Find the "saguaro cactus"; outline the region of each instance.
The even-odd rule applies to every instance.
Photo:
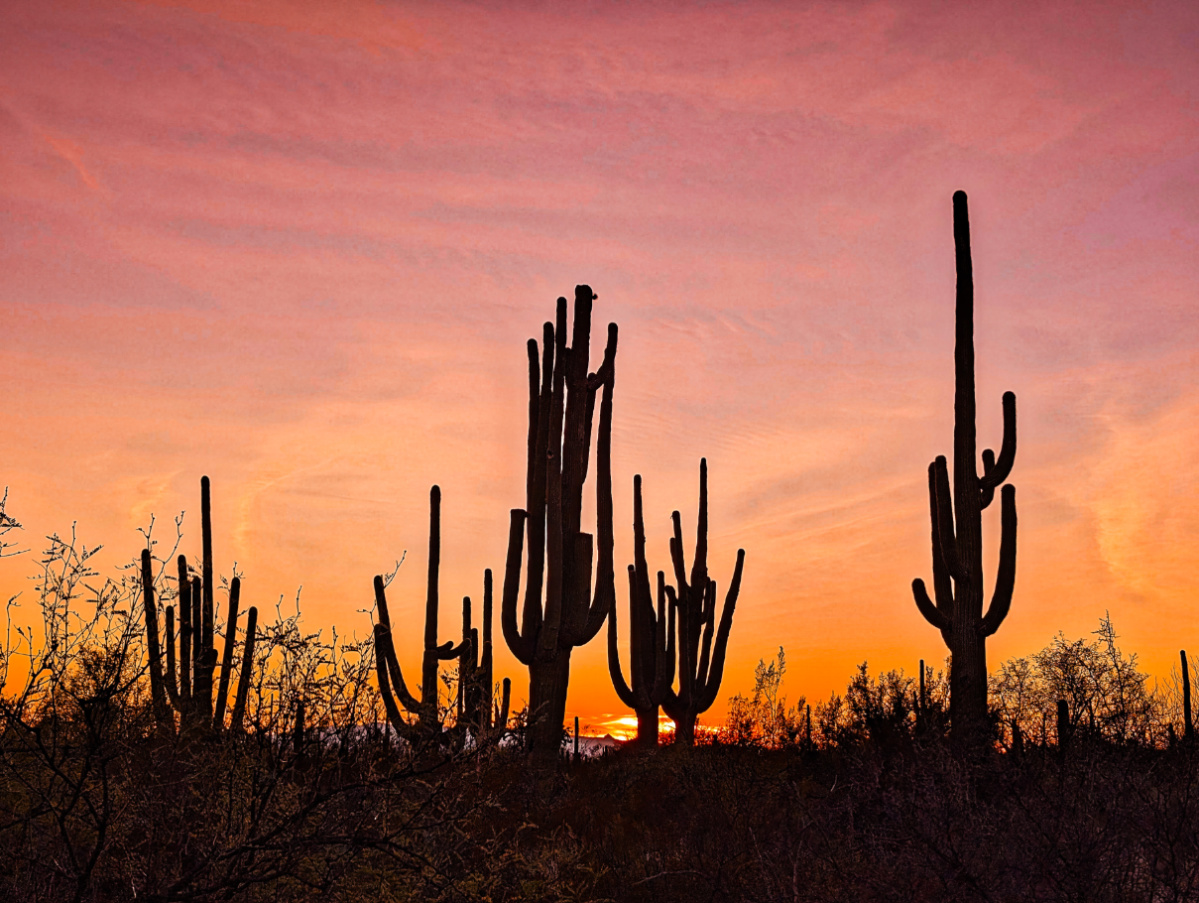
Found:
[[[468,596],[463,598],[463,652],[459,659],[457,710],[457,725],[469,730],[477,740],[494,738],[506,729],[510,701],[511,683],[510,678],[503,678],[500,702],[494,701],[492,623],[493,601],[493,581],[491,569],[485,569],[482,631],[472,626],[471,601]]]
[[[567,299],[558,298],[556,324],[545,323],[541,353],[535,340],[529,339],[529,415],[526,508],[512,510],[501,616],[503,635],[513,653],[530,671],[528,747],[540,755],[556,759],[561,746],[572,648],[589,642],[603,625],[615,595],[614,579],[611,474],[611,429],[617,325],[609,324],[603,362],[596,372],[588,374],[592,302],[595,296],[588,285],[576,286],[572,344],[567,348]],[[594,544],[592,535],[581,532],[582,496],[588,468],[596,395],[603,388],[596,455],[597,533]],[[517,606],[526,527],[528,538],[528,561],[522,618],[518,625]],[[593,565],[596,584],[592,592]]]
[[[707,562],[708,536],[707,459],[701,459],[699,509],[696,546],[689,581],[686,574],[680,514],[676,510],[672,515],[674,534],[670,542],[677,588],[665,587],[671,603],[677,607],[679,689],[668,693],[663,703],[663,710],[676,724],[676,742],[693,745],[696,719],[714,703],[721,683],[729,633],[739,593],[745,555],[744,549],[738,550],[734,573],[727,592],[718,628],[715,619],[717,584],[708,577]]]
[[[1180,650],[1181,670],[1183,697],[1184,739],[1189,743],[1194,741],[1194,731],[1188,658],[1185,650]]]
[[[202,578],[191,578],[186,556],[178,555],[179,654],[175,650],[175,606],[165,606],[165,647],[166,673],[161,672],[162,651],[158,635],[157,613],[153,598],[152,564],[149,549],[142,552],[142,579],[145,592],[147,637],[151,663],[150,674],[153,704],[159,724],[175,726],[171,708],[178,712],[183,725],[223,728],[232,668],[241,586],[240,578],[235,576],[230,584],[229,609],[225,624],[224,652],[219,686],[213,711],[213,680],[217,659],[214,641],[216,619],[213,598],[212,536],[210,480],[206,475],[201,480]],[[231,727],[239,730],[244,716],[256,636],[257,610],[252,606],[248,612],[244,652]]]
[[[954,487],[951,495],[946,458],[939,455],[928,469],[935,605],[920,578],[911,584],[919,612],[940,632],[951,653],[950,682],[950,716],[952,735],[961,742],[981,743],[987,732],[987,677],[985,639],[996,632],[1010,609],[1015,576],[1017,522],[1014,486],[1002,485],[1000,556],[994,593],[986,615],[983,611],[981,515],[1011,471],[1016,451],[1016,396],[1008,391],[1003,397],[1004,436],[998,459],[990,448],[982,452],[983,474],[977,473],[973,327],[973,283],[966,195],[960,190],[953,195],[954,233],[957,271],[955,365]]]
[[[439,595],[440,532],[440,488],[434,484],[430,493],[430,529],[424,645],[420,698],[410,692],[405,682],[395,653],[391,623],[383,578],[377,575],[373,580],[379,620],[374,629],[377,677],[388,719],[398,735],[413,744],[440,736],[441,730],[438,708],[438,662],[459,658],[465,647],[448,641],[441,645],[437,644]],[[399,705],[418,716],[415,725],[405,721],[400,712]]]
[[[659,724],[658,710],[670,692],[674,680],[676,648],[675,624],[676,604],[668,604],[664,573],[659,571],[657,577],[657,609],[655,613],[645,552],[645,535],[640,474],[634,477],[634,564],[629,565],[630,670],[631,682],[625,682],[619,658],[617,616],[617,605],[611,605],[608,623],[608,659],[611,678],[621,701],[636,712],[638,727],[636,742],[638,746],[657,746]]]

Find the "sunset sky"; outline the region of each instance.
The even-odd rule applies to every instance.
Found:
[[[989,644],[990,665],[1043,648],[1057,631],[1086,636],[1109,610],[1123,646],[1164,679],[1182,646],[1199,651],[1199,11],[1195,3],[401,3],[240,0],[82,3],[12,0],[0,6],[0,347],[4,360],[2,479],[28,548],[75,523],[106,573],[137,555],[151,514],[162,531],[184,509],[185,552],[198,555],[198,478],[212,476],[217,569],[244,572],[243,607],[301,595],[307,625],[367,633],[372,577],[408,553],[391,591],[399,616],[420,627],[431,484],[443,487],[442,639],[454,637],[461,595],[480,596],[485,566],[502,574],[509,509],[523,505],[527,375],[524,344],[579,282],[596,290],[594,335],[619,323],[613,442],[618,578],[631,558],[632,475],[643,474],[651,568],[668,568],[669,512],[680,508],[691,545],[701,455],[710,461],[712,572],[724,593],[739,546],[748,552],[723,689],[707,723],[722,721],[726,697],[750,689],[754,664],[786,647],[788,697],[826,698],[865,659],[873,671],[944,660],[942,639],[916,612],[909,582],[931,576],[926,465],[953,449],[953,190],[969,192],[974,251],[980,447],[999,445],[1003,391],[1018,395],[1018,565],[1012,614]],[[602,637],[575,653],[568,712],[597,727],[624,713],[610,685]],[[31,616],[33,555],[0,563],[0,590]],[[523,701],[528,679],[501,642],[498,669]],[[998,504],[986,518],[988,593],[998,541]],[[416,628],[396,639],[406,672],[419,666]]]

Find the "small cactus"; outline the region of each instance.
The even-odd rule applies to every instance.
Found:
[[[645,553],[645,535],[640,474],[634,477],[634,564],[629,565],[630,681],[625,682],[619,658],[617,608],[615,604],[610,608],[608,626],[608,659],[610,675],[619,698],[627,706],[635,711],[638,724],[636,745],[655,748],[658,740],[658,710],[670,692],[675,675],[676,641],[676,604],[668,604],[664,573],[659,571],[657,577],[657,610],[655,614]]]
[[[463,652],[459,659],[457,710],[457,724],[463,728],[463,741],[465,741],[465,730],[469,730],[477,740],[493,739],[503,735],[507,725],[511,683],[508,677],[504,679],[500,700],[494,700],[492,627],[493,597],[493,578],[491,569],[486,569],[484,575],[484,587],[482,631],[472,626],[471,601],[468,596],[463,598],[462,641]]]
[[[665,586],[671,605],[677,607],[678,657],[678,690],[669,692],[663,702],[663,710],[676,724],[676,741],[687,746],[693,745],[696,718],[714,704],[721,683],[728,639],[739,593],[745,556],[744,549],[739,549],[732,579],[728,588],[718,628],[715,619],[717,583],[708,577],[707,560],[708,536],[707,460],[701,458],[699,508],[696,544],[690,578],[686,574],[680,514],[676,510],[672,516],[674,534],[670,543],[677,587]]]
[[[212,535],[210,480],[206,475],[201,478],[202,577],[191,577],[186,556],[178,555],[178,655],[176,651],[176,614],[174,605],[165,606],[165,675],[162,669],[163,652],[158,633],[157,607],[154,601],[151,555],[148,549],[142,552],[142,575],[152,698],[156,719],[160,726],[174,729],[175,720],[171,709],[178,713],[182,725],[218,729],[223,727],[232,670],[241,584],[240,578],[235,576],[230,584],[230,603],[225,625],[224,653],[214,712],[213,677],[218,659],[214,646],[215,615],[213,599]],[[248,611],[245,650],[234,708],[240,715],[233,719],[233,728],[239,729],[244,718],[246,698],[249,690],[258,611],[252,606]]]

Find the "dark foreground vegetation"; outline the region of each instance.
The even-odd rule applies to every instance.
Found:
[[[1094,639],[1055,641],[1033,658],[1005,663],[992,677],[990,743],[982,753],[949,740],[948,682],[942,672],[869,674],[864,664],[843,694],[813,705],[783,698],[784,657],[759,665],[754,695],[734,698],[721,731],[698,731],[694,746],[674,742],[650,749],[635,743],[597,759],[530,757],[519,741],[523,717],[475,742],[452,728],[412,746],[397,739],[370,676],[375,645],[304,634],[293,616],[260,625],[241,729],[180,719],[177,731],[165,731],[156,717],[135,580],[88,588],[87,554],[57,542],[46,557],[42,585],[45,643],[10,647],[0,729],[0,899],[62,901],[356,900],[503,901],[657,900],[1180,901],[1199,899],[1199,745],[1187,738],[1180,686],[1152,687],[1104,620]],[[442,718],[452,725],[455,679],[442,679]]]

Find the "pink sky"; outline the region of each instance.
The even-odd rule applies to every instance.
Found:
[[[721,699],[750,687],[754,663],[786,646],[789,696],[826,697],[865,658],[874,670],[943,660],[941,637],[918,616],[908,585],[930,571],[925,467],[951,446],[953,331],[952,190],[969,192],[974,243],[980,443],[999,443],[1001,392],[1019,396],[1017,588],[1010,618],[991,643],[990,663],[1041,649],[1058,629],[1082,636],[1109,610],[1126,647],[1163,678],[1183,644],[1199,649],[1199,298],[1199,9],[1192,4],[453,4],[198,2],[8,3],[0,11],[0,348],[5,358],[3,479],[29,546],[73,523],[110,568],[134,557],[151,513],[164,525],[185,508],[186,551],[198,553],[198,476],[213,477],[217,567],[244,571],[243,606],[301,593],[308,623],[366,632],[371,578],[409,550],[393,590],[400,611],[420,616],[430,484],[443,487],[443,599],[480,594],[483,567],[502,570],[509,508],[523,504],[525,342],[578,282],[596,288],[596,323],[619,322],[614,447],[618,564],[631,558],[631,475],[644,474],[652,568],[666,566],[670,510],[694,524],[698,458],[710,460],[714,576],[725,585],[739,545],[748,556]],[[596,724],[620,712],[600,641],[576,653],[569,710]],[[31,593],[29,559],[0,566],[0,591]],[[499,664],[523,698],[526,678],[505,650]],[[417,633],[398,642],[402,662],[417,661]],[[458,614],[447,603],[442,634],[451,637]]]

